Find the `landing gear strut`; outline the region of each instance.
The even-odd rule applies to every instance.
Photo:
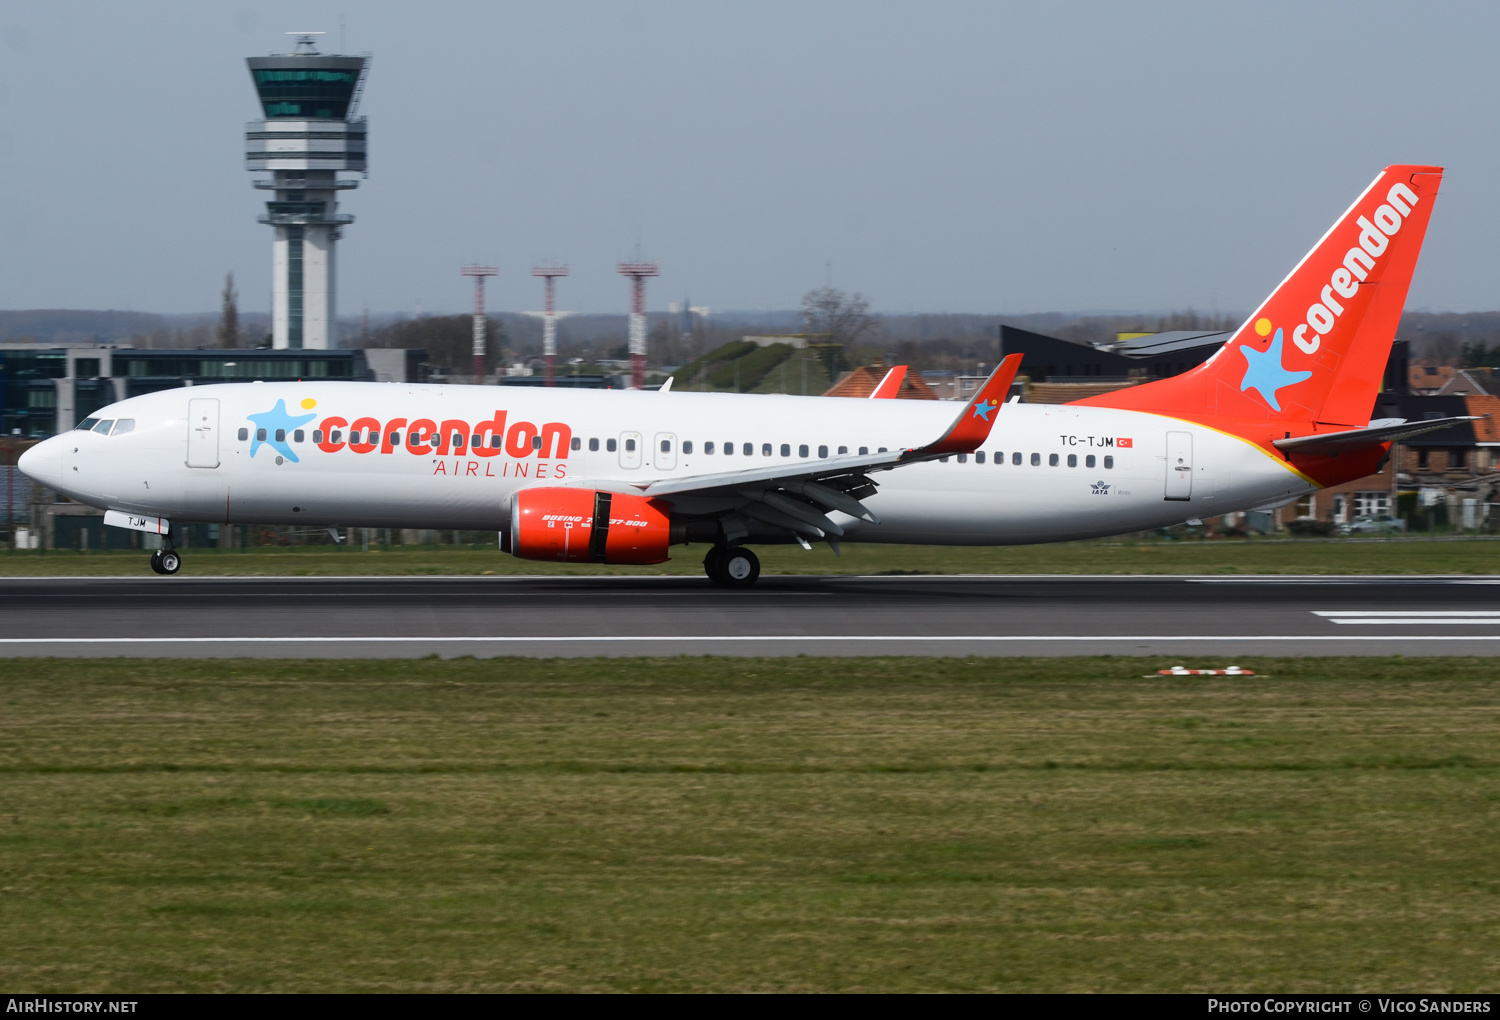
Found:
[[[162,575],[171,575],[177,573],[181,566],[181,558],[177,551],[169,544],[166,548],[160,549],[153,553],[150,561],[151,569],[155,572]],[[170,543],[170,536],[166,536],[169,543]]]
[[[717,545],[711,548],[704,561],[705,572],[713,583],[727,587],[749,587],[755,583],[760,573],[760,563],[754,553],[741,547],[726,547]]]

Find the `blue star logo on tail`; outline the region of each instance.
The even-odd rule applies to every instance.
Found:
[[[986,402],[982,401],[974,405],[972,417],[979,417],[988,422],[990,412],[998,406],[995,402]]]
[[[1280,389],[1303,381],[1311,377],[1312,371],[1289,371],[1282,364],[1283,330],[1278,328],[1268,349],[1262,353],[1257,351],[1247,344],[1242,344],[1239,350],[1245,357],[1247,365],[1241,385],[1241,391],[1254,388],[1270,407],[1277,412],[1281,411],[1277,397]]]
[[[257,426],[250,450],[250,457],[254,457],[262,443],[270,446],[277,452],[294,463],[300,460],[286,441],[286,433],[301,425],[308,423],[316,417],[316,412],[296,417],[288,413],[284,399],[278,399],[273,410],[246,416]],[[282,430],[283,439],[276,439],[277,430]],[[259,437],[263,428],[267,437],[264,441]]]

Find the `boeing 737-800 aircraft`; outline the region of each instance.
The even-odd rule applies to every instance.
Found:
[[[159,573],[176,573],[182,560],[171,544],[173,521],[497,530],[503,550],[535,560],[642,564],[666,561],[673,543],[707,543],[706,572],[720,585],[750,585],[760,573],[752,544],[840,541],[972,545],[1052,542],[1152,529],[1212,515],[1278,504],[1374,472],[1394,440],[1453,424],[1369,419],[1443,173],[1440,167],[1400,165],[1386,168],[1223,347],[1209,361],[1182,375],[1063,405],[1004,403],[1021,358],[1012,353],[955,418],[953,403],[655,391],[594,391],[312,381],[196,386],[121,400],[23,455],[20,468],[39,483],[106,511],[106,523],[167,536],[151,563]]]

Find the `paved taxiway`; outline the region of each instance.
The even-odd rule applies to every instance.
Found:
[[[726,591],[691,577],[573,577],[177,578],[0,578],[0,656],[338,657],[680,655],[1193,655],[1500,655],[1500,577],[1433,578],[1012,576],[765,577],[749,591]]]

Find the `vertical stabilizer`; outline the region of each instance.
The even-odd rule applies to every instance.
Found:
[[[1386,168],[1219,351],[1205,363],[1180,376],[1081,400],[1075,403],[1184,416],[1363,426],[1369,421],[1443,173],[1439,166],[1395,165]]]

